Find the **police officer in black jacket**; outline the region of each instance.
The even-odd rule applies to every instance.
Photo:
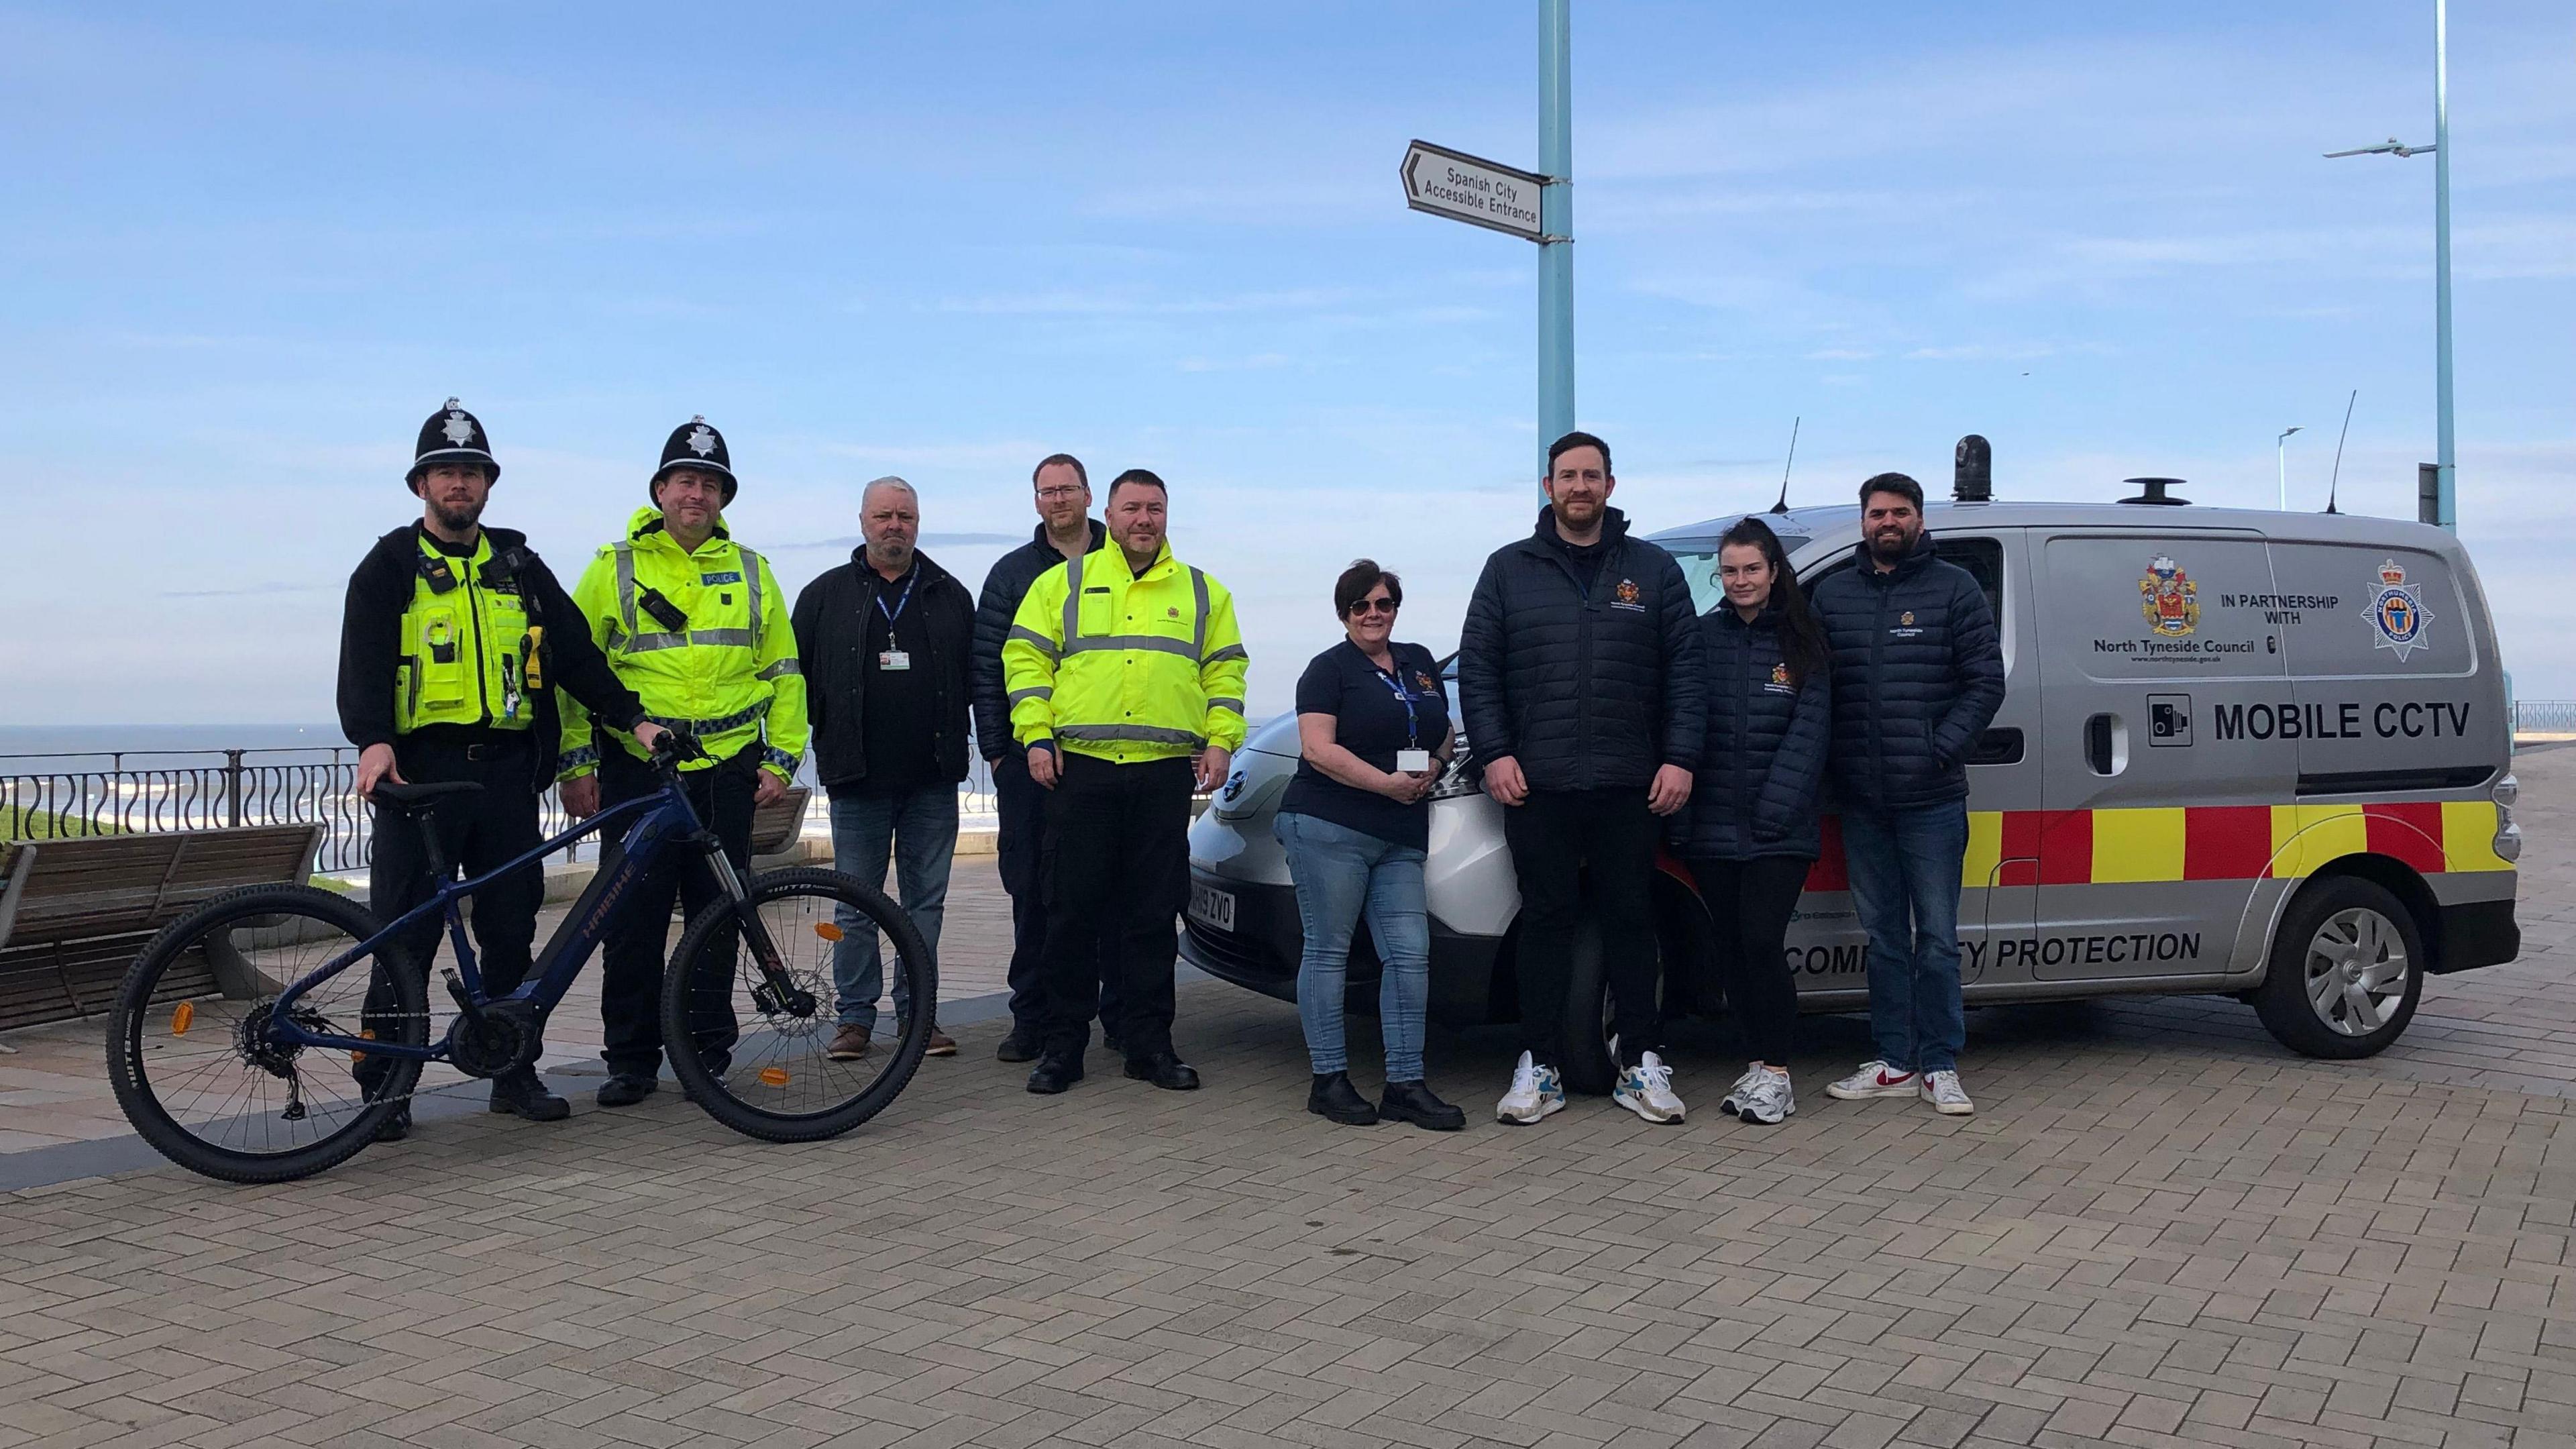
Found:
[[[1570,1033],[1598,1028],[1569,1015],[1573,950],[1580,911],[1578,871],[1588,863],[1592,903],[1616,1005],[1619,1070],[1614,1099],[1654,1121],[1680,1121],[1683,1112],[1657,1051],[1659,974],[1648,892],[1661,817],[1676,813],[1689,798],[1705,725],[1701,643],[1688,586],[1676,562],[1660,547],[1630,535],[1624,515],[1607,504],[1615,485],[1607,443],[1574,431],[1549,447],[1548,497],[1531,536],[1491,554],[1470,599],[1458,662],[1459,697],[1467,739],[1490,794],[1507,808],[1504,822],[1523,901],[1517,955],[1524,1051],[1497,1115],[1506,1122],[1533,1123],[1564,1106],[1560,1059]]]
[[[1041,979],[1048,920],[1040,871],[1048,792],[1029,777],[1025,753],[1013,740],[1001,651],[1027,590],[1050,569],[1103,546],[1105,526],[1087,516],[1092,496],[1083,464],[1071,454],[1056,453],[1042,460],[1033,471],[1032,485],[1039,524],[1030,542],[1004,555],[989,569],[976,611],[971,663],[975,736],[994,780],[998,820],[998,867],[1012,905],[1014,945],[1007,976],[1013,1027],[996,1052],[1004,1062],[1034,1061],[1039,1049],[1038,1023],[1043,1011]],[[1120,1019],[1112,971],[1101,969],[1100,1018],[1104,1023]],[[1098,944],[1100,950],[1115,950],[1115,935]]]
[[[552,690],[560,685],[602,719],[620,723],[647,744],[659,735],[635,695],[615,678],[559,582],[516,531],[482,528],[480,520],[499,470],[480,422],[452,398],[422,425],[407,483],[423,505],[422,519],[381,536],[352,575],[347,589],[337,686],[338,709],[345,735],[360,751],[355,790],[369,796],[379,783],[476,782],[483,790],[438,801],[431,815],[448,870],[479,876],[540,845],[537,798],[554,780],[559,729]],[[483,986],[496,996],[517,988],[530,968],[535,921],[543,896],[542,870],[533,864],[476,894],[472,919]],[[435,892],[418,822],[379,807],[373,830],[369,907],[380,921],[391,922]],[[524,1068],[493,1081],[490,1108],[544,1122],[567,1116],[569,1106]],[[405,967],[425,977],[439,946],[439,921],[432,916],[400,938]],[[380,1128],[379,1140],[398,1140],[411,1130],[407,1103]],[[353,1075],[372,1094],[390,1065],[361,1061]],[[369,993],[368,1022],[391,1004],[381,980]]]
[[[1867,960],[1875,1059],[1826,1089],[1838,1099],[1919,1096],[1943,1114],[1964,1115],[1974,1110],[1955,1070],[1965,1031],[1956,931],[1968,826],[1964,758],[2004,701],[2005,679],[1995,612],[1971,574],[1938,558],[1924,526],[1921,485],[1902,473],[1882,473],[1861,484],[1862,535],[1853,566],[1821,578],[1812,598],[1834,654],[1832,773],[1851,888],[1869,944]]]

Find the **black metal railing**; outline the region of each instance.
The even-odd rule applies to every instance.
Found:
[[[0,840],[36,840],[278,824],[319,824],[324,831],[313,869],[326,875],[364,872],[371,856],[373,811],[353,792],[357,750],[343,746],[0,755]],[[995,809],[989,771],[978,756],[961,791],[961,812],[989,818]],[[570,824],[555,791],[549,789],[540,800],[540,830],[549,836]],[[828,834],[828,801],[818,789],[807,804],[805,832]],[[594,840],[572,848],[570,859],[597,848]]]

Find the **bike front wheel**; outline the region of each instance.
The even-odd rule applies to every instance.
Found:
[[[662,1035],[675,1074],[692,1099],[718,1121],[748,1135],[776,1142],[815,1141],[844,1134],[876,1116],[902,1092],[919,1065],[935,1018],[935,983],[927,949],[908,917],[878,889],[852,876],[825,869],[799,868],[764,873],[749,880],[741,908],[719,901],[692,920],[672,954],[663,984]],[[863,1051],[835,1058],[831,1050],[844,1022],[876,1017],[878,1028]],[[882,995],[897,981],[911,1009],[890,1035],[883,1030]],[[754,913],[777,955],[770,962],[760,960],[736,910]],[[870,942],[881,942],[879,984],[865,982],[864,956]]]
[[[376,920],[353,901],[307,886],[262,886],[221,895],[166,927],[146,946],[124,979],[107,1031],[107,1067],[119,1106],[143,1138],[173,1162],[210,1177],[238,1183],[273,1183],[314,1175],[343,1161],[370,1143],[383,1120],[406,1103],[423,1068],[422,1060],[278,1044],[270,1028],[285,990],[378,933]],[[306,989],[284,1014],[306,1032],[425,1046],[428,1017],[421,974],[388,945]]]

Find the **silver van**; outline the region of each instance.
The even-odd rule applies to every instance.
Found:
[[[2505,686],[2489,610],[2469,557],[2449,533],[2409,522],[2189,506],[2157,479],[2123,504],[1935,502],[1926,511],[1934,545],[1980,581],[2001,623],[2008,697],[1968,759],[1970,832],[1959,926],[1968,1005],[2140,993],[2224,993],[2248,1002],[2280,1043],[2313,1057],[2367,1057],[2397,1039],[2414,1012],[2425,976],[2505,962],[2517,955],[2515,793]],[[1194,828],[1183,958],[1211,975],[1292,1001],[1302,939],[1289,876],[1269,820],[1298,761],[1293,716],[1255,732],[1218,797]],[[1434,799],[1427,876],[1432,935],[1431,1014],[1452,1024],[1515,1020],[1517,893],[1497,805],[1480,793],[1471,760],[1451,770]],[[1786,948],[1809,1012],[1865,1006],[1865,950],[1831,816]],[[1683,865],[1667,856],[1654,887],[1667,1014],[1714,1012],[1722,1001],[1707,969],[1711,922]],[[1566,1020],[1586,1025],[1558,1058],[1570,1088],[1601,1093],[1611,1085],[1607,988],[1596,945],[1580,948]],[[1859,511],[1847,505],[1767,514],[1804,584],[1853,564]],[[1680,561],[1702,611],[1718,604],[1717,539],[1741,514],[1651,535]],[[1352,950],[1350,996],[1355,1010],[1375,1005],[1377,960],[1363,928]]]

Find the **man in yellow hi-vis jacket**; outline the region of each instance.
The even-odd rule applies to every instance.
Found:
[[[617,676],[641,698],[650,722],[694,734],[709,758],[681,768],[693,807],[739,870],[747,874],[754,807],[782,797],[797,769],[809,738],[805,691],[786,600],[765,560],[732,540],[720,518],[739,490],[723,437],[701,417],[672,432],[648,489],[654,506],[637,511],[620,540],[601,548],[572,594],[580,614]],[[604,941],[601,993],[608,1081],[597,1094],[601,1106],[632,1106],[654,1091],[662,1056],[658,1003],[674,893],[693,917],[718,890],[693,857],[659,867],[633,887],[634,900]],[[563,709],[562,795],[575,817],[659,789],[647,752],[623,732],[600,727],[575,703]],[[711,1019],[699,1025],[709,1067],[722,1076],[733,1039],[733,1021]],[[734,936],[722,931],[709,949],[730,955]]]
[[[1221,782],[1246,734],[1244,684],[1247,665],[1230,593],[1212,577],[1173,558],[1165,542],[1168,489],[1153,472],[1131,468],[1109,486],[1106,544],[1040,575],[1022,601],[1002,651],[1013,734],[1028,753],[1030,777],[1050,790],[1047,874],[1050,913],[1044,969],[1041,1057],[1027,1084],[1032,1093],[1059,1094],[1080,1078],[1098,993],[1096,945],[1107,931],[1123,939],[1117,960],[1121,1020],[1107,1024],[1127,1056],[1126,1074],[1171,1090],[1193,1090],[1200,1080],[1172,1046],[1177,918],[1187,898],[1190,797]]]

